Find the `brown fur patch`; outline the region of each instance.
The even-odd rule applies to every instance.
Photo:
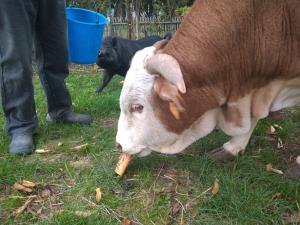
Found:
[[[274,80],[287,80],[300,76],[300,0],[289,0],[285,1],[279,0],[196,0],[192,8],[181,24],[175,35],[163,49],[157,52],[171,55],[178,61],[186,84],[187,93],[182,96],[185,103],[185,112],[181,114],[181,119],[177,120],[171,115],[168,104],[164,102],[153,92],[152,104],[157,115],[168,130],[176,133],[180,133],[187,128],[207,111],[219,106],[220,100],[234,102],[254,90],[267,85]],[[260,105],[256,104],[253,109],[255,114],[261,114]],[[262,96],[262,91],[257,98],[261,98],[265,103],[270,104]]]

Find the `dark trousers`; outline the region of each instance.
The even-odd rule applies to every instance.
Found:
[[[32,49],[35,45],[38,73],[47,98],[48,112],[50,116],[54,118],[69,110],[71,106],[71,98],[64,81],[68,74],[68,58],[66,34],[66,25],[65,4],[65,0],[0,0],[0,84],[3,109],[6,117],[6,129],[9,135],[20,133],[33,132],[38,124],[34,100],[34,95],[32,79]]]

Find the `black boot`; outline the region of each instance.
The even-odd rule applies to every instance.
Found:
[[[92,120],[91,116],[83,114],[76,113],[72,111],[67,111],[60,116],[56,118],[52,118],[49,114],[47,114],[46,121],[49,122],[57,122],[70,123],[74,123],[89,124],[93,121]]]

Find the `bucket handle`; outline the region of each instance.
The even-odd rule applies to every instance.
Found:
[[[97,12],[96,17],[96,24],[99,24],[100,23],[100,19],[98,14],[100,10],[98,9],[100,9],[99,4],[97,1],[98,0],[94,0],[93,3],[93,7],[96,11]],[[78,5],[76,0],[70,0],[69,5],[69,7],[76,7],[74,6]]]

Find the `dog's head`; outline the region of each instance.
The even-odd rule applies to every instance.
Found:
[[[102,45],[102,47],[99,53],[96,64],[100,67],[105,69],[116,68],[117,68],[118,64],[118,58],[119,56],[117,50],[117,45],[118,41],[116,37],[106,37],[103,42]]]

